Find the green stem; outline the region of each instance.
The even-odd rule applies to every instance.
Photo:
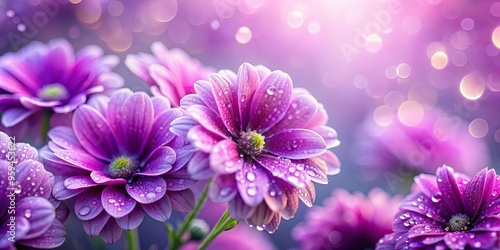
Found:
[[[189,227],[193,219],[194,219],[205,202],[207,197],[208,192],[211,181],[211,179],[209,179],[206,184],[194,208],[187,216],[183,223],[180,227],[177,233],[173,235],[173,241],[170,242],[169,247],[170,250],[174,250],[177,249],[184,244],[181,239],[184,234]]]
[[[140,250],[140,243],[139,239],[138,230],[137,229],[133,229],[135,230],[126,231],[127,249],[130,250]]]
[[[42,114],[41,137],[43,141],[43,143],[47,143],[48,141],[48,132],[50,128],[50,118],[51,114],[50,111],[44,111]]]
[[[228,228],[228,226],[235,222],[235,221],[236,220],[231,217],[229,217],[229,209],[227,209],[216,224],[212,230],[198,247],[198,250],[204,250],[217,236]]]

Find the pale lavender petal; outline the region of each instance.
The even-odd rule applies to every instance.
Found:
[[[187,139],[196,147],[202,151],[208,153],[210,153],[215,145],[220,141],[220,137],[214,134],[207,130],[203,127],[199,125],[195,125],[197,126],[192,127],[187,134]]]
[[[186,108],[190,106],[197,105],[205,105],[205,103],[203,101],[198,95],[194,94],[188,94],[181,99],[180,103],[180,107],[182,108]]]
[[[121,122],[123,118],[123,114],[121,113],[122,107],[124,103],[133,93],[130,89],[121,89],[117,90],[111,95],[110,100],[108,104],[107,115],[107,120],[110,127],[114,135],[117,144],[120,145],[124,144],[124,132],[121,127]]]
[[[53,108],[54,112],[59,113],[68,113],[73,111],[86,102],[87,99],[86,94],[82,93],[83,94],[79,94],[72,98],[66,105],[58,107],[55,107]]]
[[[199,180],[207,179],[214,175],[214,171],[210,168],[209,159],[209,154],[202,152],[196,152],[191,159],[188,164],[187,169],[192,178]]]
[[[74,133],[72,128],[59,126],[52,129],[48,132],[48,137],[52,142],[65,149],[67,149],[77,151],[82,151],[83,149],[80,144]]]
[[[19,99],[21,104],[27,109],[31,109],[29,110],[40,108],[50,108],[60,104],[62,103],[59,101],[43,101],[37,98],[34,98],[22,97]]]
[[[485,202],[486,202],[490,195],[491,191],[486,194],[486,201],[482,201],[485,192],[488,186],[492,186],[491,183],[487,183],[491,185],[486,186],[487,172],[486,168],[478,172],[472,179],[468,184],[464,193],[463,198],[466,205],[465,210],[466,214],[471,218],[475,218],[477,213]],[[495,176],[493,174],[493,179]]]
[[[297,167],[297,169],[301,170],[305,170],[311,180],[317,182],[317,183],[326,184],[328,183],[328,168],[326,162],[316,157],[300,160],[294,160],[293,163],[295,163]]]
[[[205,104],[211,111],[216,112],[218,111],[216,102],[213,95],[210,82],[202,80],[195,82],[194,86],[195,90],[196,93],[200,96],[202,100]]]
[[[56,181],[54,184],[54,185],[52,193],[55,198],[59,200],[66,200],[71,198],[85,191],[87,189],[74,189],[74,190],[66,188],[64,185],[64,181]]]
[[[99,185],[93,181],[91,177],[87,176],[80,176],[74,175],[76,176],[71,176],[65,179],[64,182],[64,186],[68,189],[78,189],[87,188]]]
[[[121,111],[123,116],[121,119],[121,128],[124,133],[125,147],[128,152],[134,154],[141,153],[147,141],[145,138],[148,138],[150,133],[151,127],[153,123],[153,106],[149,96],[143,92],[137,92],[128,98],[123,104]]]
[[[76,215],[80,220],[87,221],[95,218],[102,213],[103,209],[104,209],[101,202],[101,192],[94,192],[97,191],[92,189],[82,193],[77,197],[75,202],[74,209]]]
[[[293,88],[291,79],[288,75],[280,71],[274,71],[264,79],[256,91],[251,104],[250,117],[252,118],[249,123],[251,128],[257,130],[257,132],[262,133],[266,131],[281,120],[284,116],[291,99],[292,89]]]
[[[253,66],[247,63],[243,63],[240,67],[238,71],[237,79],[238,93],[238,100],[241,124],[240,129],[245,131],[248,127],[250,115],[250,110],[251,104],[254,94],[260,83],[260,79],[258,74]]]
[[[315,132],[304,129],[290,129],[270,136],[265,138],[265,151],[267,151],[280,156],[292,159],[302,159],[321,155],[327,151],[326,144],[323,138]]]
[[[177,147],[175,151],[176,151],[176,160],[171,171],[171,172],[175,172],[185,166],[190,160],[193,156],[198,150],[193,146],[188,144],[182,147]],[[208,161],[207,163],[208,166]],[[208,156],[207,159],[208,160]]]
[[[78,168],[90,171],[100,171],[106,167],[106,165],[102,162],[91,156],[87,154],[82,152],[78,152],[69,150],[64,150],[66,151],[62,151],[54,152],[54,155],[65,162],[66,162]]]
[[[183,137],[187,137],[187,134],[190,129],[196,125],[198,125],[198,123],[190,117],[186,116],[182,117],[180,117],[172,121],[170,125],[170,131],[176,135],[179,136]]]
[[[271,221],[266,224],[262,226],[263,229],[270,233],[274,233],[278,228],[281,222],[281,216],[279,213],[275,213]]]
[[[271,183],[268,189],[268,194],[264,197],[266,203],[269,208],[275,212],[279,212],[283,211],[287,204],[288,197],[282,188],[281,185],[277,184],[280,182],[276,178],[272,178],[274,179],[271,179]]]
[[[47,198],[49,198],[52,187],[54,183],[54,176],[50,173],[46,171],[43,166],[39,161],[31,160],[26,160],[15,165],[16,175],[16,180],[19,180],[21,187],[21,193],[16,197],[19,199],[30,196],[37,196]]]
[[[159,88],[161,93],[171,101],[174,106],[179,106],[179,96],[183,96],[184,93],[178,93],[179,91],[183,91],[182,87],[173,86],[172,82],[176,82],[172,80],[173,76],[171,74],[163,65],[154,64],[149,67],[149,74],[153,80],[157,84],[154,86]]]
[[[234,85],[226,78],[218,74],[210,74],[209,79],[212,86],[212,92],[218,107],[218,113],[228,131],[234,136],[237,136],[240,129],[240,121],[238,111],[237,95],[237,91]]]
[[[26,240],[24,239],[19,242],[20,245],[26,246],[39,249],[51,249],[56,248],[62,245],[66,238],[66,231],[64,226],[60,221],[54,220],[50,226],[45,232],[44,234],[38,237],[32,239]]]
[[[116,219],[116,224],[117,222],[118,226],[124,230],[133,230],[137,228],[142,222],[144,218],[144,213],[143,209],[139,206],[136,206],[133,211],[123,217],[119,218]]]
[[[158,176],[142,176],[135,179],[132,183],[126,184],[126,190],[129,195],[138,202],[142,204],[147,204],[155,202],[162,198],[164,196],[167,189],[167,184],[164,179]]]
[[[328,175],[332,175],[337,174],[340,172],[340,168],[341,166],[340,161],[336,155],[330,151],[326,151],[326,152],[316,157],[317,158],[324,161],[327,165],[328,171]]]
[[[303,187],[299,187],[295,188],[297,189],[298,196],[308,207],[312,207],[316,196],[315,188],[313,184],[309,179],[307,182],[306,180],[306,185]]]
[[[298,128],[304,128],[307,123],[311,120],[313,116],[317,111],[318,107],[318,103],[316,99],[310,95],[301,95],[292,98],[284,116],[280,121],[265,133],[271,135],[284,130]]]
[[[422,193],[424,193],[427,197],[431,197],[439,192],[440,192],[438,186],[437,187],[436,177],[432,175],[424,174],[420,174],[414,178],[414,181]]]
[[[216,203],[220,203],[229,201],[236,195],[238,191],[234,174],[218,174],[214,176],[209,188],[208,195],[211,200]]]
[[[245,220],[249,218],[255,210],[255,207],[252,207],[246,204],[243,200],[239,194],[237,194],[233,199],[229,201],[228,205],[230,212],[231,216],[235,219],[239,221]]]
[[[189,175],[184,175],[184,174],[176,176],[177,175],[174,175],[179,173],[179,171],[169,175],[165,180],[167,185],[167,190],[172,191],[178,191],[187,189],[197,182],[196,180],[191,179]]]
[[[305,186],[306,182],[309,178],[308,174],[304,170],[300,170],[297,165],[289,160],[278,157],[263,154],[255,159],[259,164],[269,171],[272,175],[285,181],[296,187],[301,187]]]
[[[106,224],[110,219],[112,220],[110,216],[107,212],[104,211],[94,218],[90,220],[83,220],[82,223],[84,229],[87,234],[91,236],[96,236],[100,234]]]
[[[214,172],[224,174],[233,173],[237,171],[242,167],[244,159],[242,159],[239,155],[238,149],[236,144],[231,140],[222,140],[217,143],[213,148],[209,158],[210,162],[210,166]]]
[[[90,105],[92,107],[98,111],[103,117],[107,117],[107,110],[110,99],[109,97],[101,94],[96,94],[91,96],[86,104]]]
[[[13,109],[9,109],[2,113],[1,121],[4,126],[7,127],[11,127],[16,125],[31,115],[35,113],[35,111],[33,110],[29,110],[22,108],[11,108]]]
[[[32,196],[20,199],[16,204],[17,216],[23,216],[28,219],[29,223],[29,231],[23,237],[23,239],[28,239],[35,238],[42,235],[51,225],[55,218],[55,210],[52,204],[46,199],[41,197],[36,197]]]
[[[128,69],[141,78],[146,82],[151,85],[155,84],[154,83],[154,82],[149,75],[149,65],[150,65],[156,62],[156,61],[153,56],[143,53],[139,53],[141,54],[133,55],[131,54],[126,56],[126,58],[124,62]]]
[[[255,166],[253,162],[245,161],[241,169],[236,172],[235,177],[239,193],[246,204],[252,207],[255,207],[263,201],[264,197],[267,193],[269,185],[269,179],[266,172],[260,168]]]
[[[338,146],[340,143],[340,141],[338,139],[337,131],[332,128],[327,126],[319,126],[317,127],[311,128],[311,130],[317,133],[325,140],[327,148],[330,148]]]
[[[133,175],[159,176],[166,173],[172,169],[172,164],[174,164],[176,160],[176,153],[172,148],[168,147],[160,147],[153,151],[150,155],[146,160],[145,166],[140,169],[141,171]]]
[[[154,219],[158,221],[165,222],[170,218],[172,211],[172,205],[168,195],[164,195],[161,199],[156,202],[149,204],[141,204],[142,207],[145,212]]]
[[[456,232],[454,233],[450,233],[445,235],[444,237],[444,241],[449,248],[452,249],[464,249],[466,246],[468,242],[467,235],[468,234],[460,232]]]
[[[114,219],[109,219],[102,230],[99,235],[102,239],[102,240],[108,244],[112,244],[118,241],[118,240],[121,236],[122,232],[122,230],[118,225]]]
[[[152,98],[151,97],[152,101],[155,118],[156,120],[158,116],[159,115],[164,112],[167,111],[171,110],[171,104],[169,100],[168,99],[161,96],[156,96]]]
[[[95,183],[107,185],[124,185],[127,183],[125,179],[123,178],[115,178],[117,179],[112,178],[108,175],[101,171],[92,171],[90,174],[90,176]]]
[[[165,145],[172,140],[175,136],[170,130],[169,132],[170,125],[174,119],[182,116],[182,112],[177,109],[172,109],[162,113],[155,118],[149,137],[145,152],[146,151],[152,151],[157,148],[161,146]]]
[[[102,191],[101,202],[106,212],[115,218],[119,218],[126,215],[132,211],[136,205],[136,201],[128,195],[126,191],[122,187],[114,186],[108,186]]]
[[[186,213],[191,211],[194,209],[196,200],[193,191],[190,189],[183,189],[185,190],[175,191],[167,191],[167,195],[165,195],[169,197],[173,210],[174,209],[177,211]]]
[[[229,138],[229,133],[225,127],[223,122],[219,116],[208,108],[204,106],[195,105],[188,108],[187,107],[187,111],[190,116],[206,129],[224,138]]]

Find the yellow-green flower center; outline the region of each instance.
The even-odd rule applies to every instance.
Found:
[[[454,232],[459,231],[463,232],[468,230],[470,227],[470,220],[468,216],[464,214],[456,214],[452,216],[448,223],[449,223],[449,227],[446,227],[445,230]]]
[[[254,131],[249,131],[245,132],[240,133],[240,139],[238,144],[240,153],[246,156],[255,156],[261,153],[264,148],[265,142],[265,137],[262,135]]]
[[[109,165],[108,171],[109,175],[113,178],[129,178],[134,171],[136,170],[137,166],[136,162],[131,158],[126,156],[122,156],[122,157],[117,158],[112,162]]]
[[[55,84],[50,84],[43,86],[43,88],[38,92],[37,96],[41,99],[45,101],[55,101],[62,100],[68,98],[69,95],[67,89],[62,85],[58,83],[53,83]]]

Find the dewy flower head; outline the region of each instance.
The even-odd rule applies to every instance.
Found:
[[[90,95],[105,92],[123,85],[123,79],[110,71],[118,62],[118,58],[114,56],[103,56],[103,50],[96,46],[88,46],[75,53],[69,42],[62,39],[57,39],[45,44],[38,42],[33,42],[16,53],[7,53],[0,58],[0,113],[2,113],[2,124],[7,127],[15,126],[29,117],[38,114],[45,110],[57,113],[66,113],[71,112],[84,103]]]
[[[188,167],[189,172],[197,179],[213,177],[209,193],[210,198],[216,202],[228,201],[232,216],[239,220],[246,220],[250,225],[254,225],[272,232],[278,227],[282,216],[286,219],[292,218],[298,207],[298,198],[302,199],[308,206],[312,206],[315,196],[315,191],[312,182],[327,183],[327,174],[336,174],[339,170],[339,162],[335,155],[326,149],[339,145],[336,131],[326,125],[328,119],[324,108],[304,89],[293,89],[292,82],[288,75],[280,71],[273,71],[261,66],[255,67],[249,64],[242,64],[237,75],[229,71],[211,74],[208,81],[198,81],[195,85],[196,94],[188,95],[181,100],[181,108],[185,109],[192,118],[179,118],[171,124],[175,132],[181,134],[187,131],[187,137],[200,151],[193,158]]]
[[[180,110],[171,109],[167,100],[160,97],[151,98],[142,92],[133,93],[130,89],[121,89],[113,93],[111,97],[97,96],[77,109],[73,117],[73,127],[57,127],[50,130],[48,135],[51,140],[46,148],[41,151],[47,167],[56,175],[54,194],[56,199],[65,200],[76,196],[75,211],[78,218],[83,221],[84,230],[91,236],[100,235],[107,243],[113,243],[120,237],[122,230],[136,229],[141,223],[145,212],[156,220],[164,222],[168,220],[173,209],[186,212],[194,207],[194,196],[189,187],[196,182],[189,177],[185,165],[195,151],[194,147],[185,144],[185,139],[177,137],[169,131],[171,121],[183,115]]]
[[[154,42],[151,47],[153,55],[142,53],[135,55],[128,55],[125,61],[125,63],[132,72],[151,86],[151,92],[156,96],[163,96],[167,98],[171,101],[172,105],[178,107],[180,103],[181,98],[188,94],[194,93],[194,83],[198,80],[206,79],[213,69],[204,66],[198,61],[190,57],[187,53],[182,50],[176,48],[168,50],[161,42]]]
[[[65,206],[51,197],[51,193],[54,182],[54,176],[45,170],[43,166],[38,160],[38,154],[35,148],[23,143],[14,144],[15,140],[0,131],[0,238],[0,249],[11,249],[15,246],[37,248],[54,248],[62,245],[66,237],[66,232],[62,223],[67,218],[68,212]]]
[[[324,207],[315,207],[307,213],[304,223],[294,228],[292,232],[295,240],[299,242],[302,250],[337,249],[374,249],[379,239],[388,233],[392,232],[391,228],[394,216],[398,211],[398,205],[400,201],[400,197],[391,197],[381,189],[373,189],[366,196],[361,193],[349,194],[346,190],[340,189],[335,189],[330,197],[325,200]]]
[[[416,249],[496,249],[500,248],[500,241],[498,237],[500,230],[500,219],[497,215],[500,211],[500,201],[499,197],[500,187],[500,176],[496,175],[495,170],[482,169],[471,179],[467,176],[456,172],[450,167],[444,166],[437,169],[436,176],[421,174],[415,178],[414,192],[406,197],[400,207],[400,212],[396,215],[393,225],[393,233],[385,236],[377,245],[377,249]]]

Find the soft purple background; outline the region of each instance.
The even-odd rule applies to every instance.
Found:
[[[263,64],[272,69],[280,69],[290,74],[296,86],[308,88],[316,98],[324,104],[330,116],[330,126],[337,129],[342,145],[332,150],[341,158],[342,168],[341,174],[330,177],[329,185],[316,185],[317,205],[336,187],[365,192],[377,185],[391,193],[397,193],[397,189],[384,178],[366,180],[360,173],[364,171],[357,160],[363,153],[358,146],[365,137],[363,133],[364,122],[385,121],[386,116],[373,115],[377,106],[394,113],[392,119],[418,119],[420,111],[438,107],[449,115],[461,117],[472,136],[486,142],[490,152],[482,152],[490,159],[489,167],[497,167],[500,153],[500,120],[498,114],[500,83],[500,2],[488,0],[477,1],[471,0],[276,0],[157,0],[135,1],[101,0],[26,0],[0,0],[0,52],[15,51],[31,40],[47,41],[59,37],[65,37],[78,49],[90,44],[99,44],[109,53],[116,53],[123,60],[128,53],[150,52],[150,43],[160,40],[169,47],[182,48],[206,65],[219,69],[227,68],[235,71],[241,63]],[[144,250],[157,243],[162,250],[166,244],[165,227],[147,218],[140,228],[141,240]],[[294,220],[282,222],[280,229],[269,238],[281,249],[298,246],[291,240],[290,229],[302,220],[308,209],[302,204]],[[65,246],[85,250],[90,244],[79,223],[68,223],[69,237]],[[135,90],[148,90],[148,86],[128,71],[122,62],[116,70],[126,79],[126,85]],[[411,105],[401,108],[404,101],[411,101]],[[117,243],[112,249],[122,249],[121,243]]]

